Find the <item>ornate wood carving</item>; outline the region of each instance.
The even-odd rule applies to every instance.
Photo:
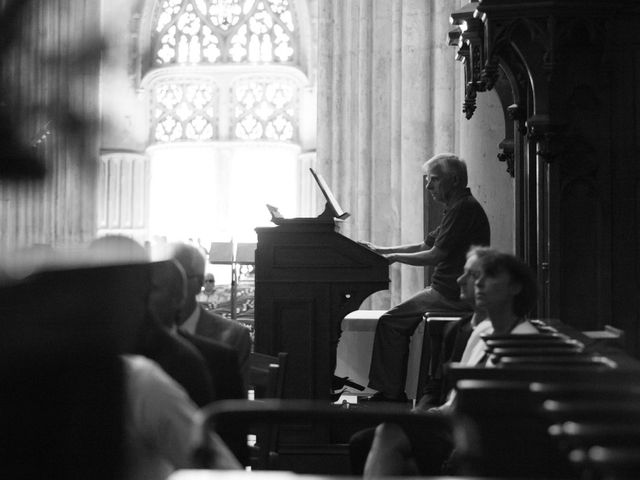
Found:
[[[635,79],[640,68],[640,43],[632,28],[640,18],[640,3],[632,0],[477,0],[453,13],[450,44],[458,47],[458,58],[465,64],[465,113],[468,119],[474,112],[477,93],[495,88],[505,109],[506,129],[499,158],[507,163],[512,160],[516,187],[517,251],[537,269],[543,297],[536,315],[558,317],[576,327],[585,329],[600,328],[607,322],[622,328],[631,311],[614,300],[637,296],[629,285],[636,285],[640,278],[616,259],[622,254],[629,264],[639,264],[640,244],[627,241],[638,236],[640,221],[629,212],[628,205],[640,202],[628,186],[640,178],[637,160],[630,154],[640,140],[640,117],[632,114],[640,105]],[[482,48],[480,75],[473,66],[473,44]],[[633,349],[640,353],[640,327],[632,325]],[[633,315],[640,319],[640,305],[636,302]],[[499,85],[505,79],[512,92]]]
[[[536,152],[539,158],[549,163],[554,162],[562,153],[558,150],[561,148],[562,140],[560,131],[561,127],[553,124],[547,115],[534,115],[527,120],[526,124],[529,139],[537,144],[537,148]]]
[[[507,171],[511,177],[514,177],[514,145],[512,140],[504,140],[499,144],[499,148],[503,151],[498,153],[497,157],[500,162],[506,163],[507,167]]]
[[[484,34],[482,21],[474,17],[475,4],[471,3],[451,15],[451,20],[454,27],[449,33],[449,44],[460,47],[457,53],[457,59],[463,62],[465,67],[465,97],[463,105],[463,111],[467,119],[471,118],[476,108],[476,96],[478,92],[486,90],[486,72],[483,72],[484,60],[484,49],[483,42]]]

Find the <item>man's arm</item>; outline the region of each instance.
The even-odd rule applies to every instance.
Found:
[[[368,242],[358,242],[361,244],[377,253],[384,255],[399,253],[407,254],[420,252],[428,248],[424,242],[414,244],[410,244],[395,246],[383,247],[374,245]]]
[[[413,252],[391,252],[385,255],[390,264],[397,262],[417,266],[436,265],[446,257],[447,252],[440,247],[434,246],[428,249],[427,250],[426,245],[424,250]]]

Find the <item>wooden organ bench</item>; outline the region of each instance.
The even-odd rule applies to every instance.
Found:
[[[338,346],[336,375],[340,377],[348,376],[352,381],[366,386],[368,382],[368,377],[375,332],[379,318],[386,310],[357,310],[348,314],[342,321],[342,334]],[[420,398],[416,394],[418,390],[419,378],[421,367],[421,361],[424,354],[424,342],[426,338],[425,327],[425,320],[419,324],[411,338],[410,344],[406,384],[405,390],[409,399]]]

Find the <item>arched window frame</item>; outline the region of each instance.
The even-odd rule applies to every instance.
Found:
[[[129,75],[135,86],[139,88],[145,75],[154,68],[153,62],[152,43],[155,14],[157,10],[157,5],[162,0],[139,0],[138,5],[134,8],[131,25],[131,35],[134,40],[131,45],[132,49],[130,57]],[[314,42],[312,32],[312,20],[309,9],[315,4],[316,0],[288,0],[296,12],[298,43],[298,50],[294,66],[300,70],[309,80],[313,85],[316,74],[313,59],[312,46]]]
[[[289,0],[295,7],[298,22],[299,48],[296,65],[271,65],[225,64],[184,67],[164,67],[151,69],[151,47],[153,12],[159,0],[133,0],[126,27],[129,33],[126,57],[126,71],[131,89],[139,94],[136,104],[148,106],[135,114],[144,116],[137,125],[147,124],[145,128],[149,131],[150,109],[150,83],[161,76],[173,73],[181,77],[195,75],[214,77],[220,83],[220,77],[227,75],[240,79],[254,74],[263,75],[267,72],[298,82],[301,92],[299,103],[299,139],[293,142],[263,141],[231,141],[228,134],[218,136],[221,141],[185,142],[183,146],[179,142],[150,144],[148,140],[138,147],[122,150],[139,152],[139,156],[132,160],[133,168],[128,164],[116,171],[132,175],[132,190],[123,191],[117,182],[112,182],[101,195],[104,213],[109,215],[109,221],[102,222],[99,230],[101,234],[124,233],[133,235],[141,241],[154,241],[150,212],[155,199],[151,193],[153,168],[167,152],[175,152],[175,168],[189,169],[188,161],[192,160],[191,151],[207,151],[206,162],[209,158],[217,171],[226,175],[229,170],[220,169],[219,161],[224,163],[233,157],[237,148],[242,156],[252,150],[257,152],[260,160],[270,157],[280,163],[280,159],[296,157],[297,179],[289,182],[297,187],[297,211],[291,211],[296,216],[309,216],[316,212],[317,193],[309,175],[308,168],[315,166],[316,74],[315,26],[317,18],[309,13],[317,11],[317,0]],[[217,124],[220,132],[229,132],[231,127],[229,108],[219,108],[220,112],[225,114]],[[141,223],[134,228],[123,220],[132,215],[137,218],[146,211],[139,219]],[[116,159],[110,154],[104,156],[103,160],[110,170]],[[230,96],[229,80],[218,91]],[[292,205],[288,199],[279,203],[285,210]],[[129,212],[131,205],[144,207],[141,211]],[[245,187],[235,182],[231,188],[239,191]],[[224,192],[221,197],[223,202],[229,200]],[[229,210],[225,204],[219,207],[224,211]],[[105,103],[113,100],[104,98]],[[183,168],[183,160],[187,161]]]
[[[162,0],[156,4],[156,9],[154,13],[152,39],[152,65],[157,66],[176,64],[261,63],[295,64],[298,50],[297,20],[294,9],[288,0]]]
[[[211,128],[202,127],[208,131],[212,130],[213,134],[208,138],[189,136],[184,133],[188,128],[195,130],[192,126],[182,125],[183,135],[171,135],[175,141],[190,141],[263,140],[270,141],[299,142],[299,120],[300,100],[303,89],[307,89],[309,85],[307,58],[309,58],[309,18],[306,0],[289,0],[294,20],[301,24],[293,26],[299,38],[294,42],[296,53],[293,58],[296,63],[213,63],[205,62],[197,65],[173,64],[165,66],[154,66],[153,61],[155,53],[153,49],[154,29],[163,0],[146,0],[140,14],[133,17],[137,20],[138,52],[134,67],[130,73],[150,107],[148,112],[149,144],[158,143],[164,141],[156,137],[157,124],[167,119],[157,118],[157,105],[153,99],[154,89],[160,83],[165,83],[172,78],[179,79],[180,84],[184,83],[183,78],[195,74],[201,78],[208,76],[216,85],[218,107],[216,113],[220,118],[209,118],[205,115],[200,115],[199,120],[206,119],[211,122]],[[239,102],[234,102],[232,94],[237,91],[238,83],[253,74],[257,77],[270,77],[277,81],[282,81],[294,88],[294,97],[288,105],[272,118],[254,118],[258,130],[262,130],[263,135],[259,136],[253,132],[244,136],[238,134],[247,128],[236,128],[238,121],[234,120],[232,112],[239,109]],[[274,108],[261,108],[262,113]],[[233,26],[238,29],[240,23]]]

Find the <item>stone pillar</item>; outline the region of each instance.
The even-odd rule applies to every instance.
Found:
[[[98,159],[98,113],[100,55],[95,55],[100,33],[100,11],[93,0],[51,0],[46,2],[23,2],[21,14],[8,23],[16,27],[15,36],[8,48],[1,52],[2,108],[0,121],[9,122],[11,134],[21,141],[26,154],[36,154],[44,168],[44,178],[26,181],[13,180],[6,175],[10,165],[5,165],[0,182],[0,248],[21,248],[36,244],[62,246],[91,239],[95,232],[95,190]],[[6,15],[9,2],[5,0],[0,2],[2,14]],[[4,137],[4,159],[12,155]],[[25,159],[24,154],[15,160],[19,163]],[[5,42],[12,33],[5,32]]]
[[[100,161],[99,182],[97,191],[98,210],[97,235],[120,234],[134,238],[142,244],[148,238],[149,180],[149,158],[143,153],[114,151],[102,153]]]
[[[431,38],[429,29],[430,3],[417,0],[320,0],[319,17],[318,114],[318,168],[327,179],[341,204],[353,215],[343,226],[342,232],[355,240],[368,240],[381,245],[393,245],[418,242],[423,238],[422,217],[422,173],[420,168],[431,148],[428,130],[430,80],[428,46]],[[423,285],[421,268],[391,266],[391,296],[387,293],[377,294],[371,304],[376,308],[385,308],[404,299]]]

